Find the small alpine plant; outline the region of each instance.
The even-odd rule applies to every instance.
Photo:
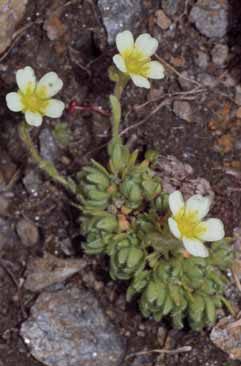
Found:
[[[125,31],[118,34],[116,40],[118,52],[113,58],[114,63],[109,70],[110,79],[115,83],[114,92],[110,97],[112,132],[112,137],[108,145],[108,163],[104,166],[93,160],[78,173],[74,180],[61,176],[52,164],[42,159],[32,143],[26,123],[32,126],[41,126],[43,116],[59,118],[64,111],[64,103],[51,98],[62,88],[62,82],[54,72],[47,73],[38,83],[31,67],[27,67],[17,72],[17,82],[19,89],[17,93],[9,93],[6,98],[8,107],[13,111],[24,113],[25,119],[20,130],[20,134],[32,156],[38,163],[52,178],[74,194],[80,211],[81,232],[85,239],[81,244],[88,255],[106,255],[109,259],[109,272],[112,279],[127,281],[127,300],[130,301],[134,298],[138,301],[140,310],[144,317],[152,317],[159,322],[163,318],[169,318],[175,328],[182,328],[184,320],[188,320],[191,327],[196,331],[215,322],[218,310],[224,305],[233,313],[232,307],[224,296],[225,287],[228,283],[227,270],[231,265],[233,257],[229,238],[225,238],[223,222],[216,218],[205,218],[209,213],[211,202],[209,198],[198,195],[191,196],[185,203],[181,191],[176,191],[168,195],[162,188],[161,178],[156,172],[155,167],[158,160],[158,152],[148,151],[143,160],[139,159],[137,150],[131,151],[124,143],[120,134],[121,112],[121,96],[130,79],[137,87],[150,88],[149,79],[162,79],[164,75],[164,68],[159,62],[151,59],[158,47],[158,42],[148,34],[141,34],[135,41],[131,32]]]

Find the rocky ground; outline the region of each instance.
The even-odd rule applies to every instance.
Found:
[[[151,91],[141,90],[129,85],[124,97],[124,113],[123,128],[126,137],[143,152],[149,148],[158,150],[162,156],[172,155],[191,166],[190,179],[202,177],[209,181],[216,196],[213,213],[224,221],[228,236],[241,225],[241,25],[241,10],[239,0],[144,0],[98,0],[69,0],[0,0],[0,113],[1,121],[0,144],[0,304],[0,366],[39,366],[43,364],[57,366],[98,365],[117,366],[175,366],[239,366],[241,361],[234,361],[211,342],[208,329],[199,334],[186,329],[178,332],[171,330],[168,323],[156,323],[152,319],[144,320],[138,312],[135,303],[125,304],[125,284],[112,282],[108,276],[106,259],[86,257],[81,250],[81,234],[79,229],[78,212],[71,204],[73,198],[42,174],[28,156],[18,136],[19,115],[7,111],[4,95],[15,88],[15,70],[30,64],[39,76],[50,70],[56,71],[65,83],[61,96],[67,106],[74,98],[81,104],[93,104],[108,108],[108,95],[114,86],[108,79],[107,68],[115,51],[113,42],[115,34],[122,29],[129,29],[136,33],[147,31],[157,38],[160,44],[157,54],[166,69],[166,78],[160,82],[153,82]],[[60,124],[46,119],[41,129],[32,131],[32,136],[43,157],[54,162],[63,174],[73,175],[93,157],[104,162],[106,157],[103,146],[108,140],[110,129],[108,118],[88,111],[71,113],[66,110]],[[238,308],[241,304],[239,293],[233,284],[227,291]],[[149,353],[150,349],[162,349],[175,351],[170,354]],[[130,355],[145,350],[145,355]],[[182,185],[184,181],[178,181],[175,186]],[[186,353],[184,347],[190,347]]]

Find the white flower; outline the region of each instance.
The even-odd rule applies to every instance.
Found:
[[[213,218],[210,218],[205,221],[201,220],[208,214],[210,207],[210,199],[199,195],[195,195],[190,198],[184,203],[183,197],[181,191],[175,191],[169,195],[169,206],[173,216],[167,220],[168,222],[170,230],[175,237],[182,240],[185,248],[189,253],[195,256],[204,257],[208,257],[208,250],[203,243],[205,241],[215,241],[223,239],[224,235],[224,226],[221,220]]]
[[[32,126],[40,126],[44,116],[55,118],[59,118],[62,114],[65,107],[64,102],[51,98],[60,91],[63,85],[63,83],[56,73],[50,72],[44,75],[39,82],[36,81],[36,77],[34,71],[30,66],[26,66],[26,67],[17,71],[16,75],[16,79],[19,90],[16,92],[12,92],[6,95],[6,102],[9,109],[15,112],[23,112],[25,115],[25,119],[28,124]]]
[[[151,57],[156,51],[158,47],[158,41],[146,33],[139,36],[138,37],[135,42],[132,33],[129,31],[124,31],[117,34],[116,41],[117,48],[120,53],[113,57],[113,61],[118,69],[122,72],[130,76],[130,77],[136,86],[147,88],[150,88],[150,83],[147,78],[158,79],[164,78],[164,67],[157,61],[151,61]]]

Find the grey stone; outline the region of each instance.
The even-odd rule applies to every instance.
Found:
[[[123,338],[105,314],[95,296],[90,291],[71,286],[56,292],[43,292],[38,298],[31,310],[31,317],[21,325],[21,334],[26,344],[29,348],[33,356],[38,360],[48,366],[117,366],[121,365],[125,354],[125,342]]]
[[[58,157],[58,147],[54,137],[50,129],[46,127],[47,128],[42,129],[39,137],[40,143],[40,151],[42,158],[52,162],[56,161]]]
[[[199,82],[205,86],[210,87],[208,88],[213,88],[218,85],[218,80],[213,76],[207,73],[203,72],[203,73],[198,74],[198,76],[197,78]]]
[[[41,179],[37,171],[38,170],[30,170],[30,171],[26,173],[25,177],[23,179],[23,183],[25,187],[29,194],[31,194],[36,195],[38,192],[40,188],[42,181],[41,183]]]
[[[178,101],[174,101],[173,108],[173,110],[177,117],[178,117],[186,121],[191,122],[192,116],[192,111],[190,103],[189,103],[185,101],[180,101],[176,100]]]
[[[179,78],[178,76],[178,81],[180,85],[183,90],[188,90],[193,88],[194,87],[194,83],[190,80],[194,80],[194,75],[189,71],[183,71],[182,73],[181,71]]]
[[[17,233],[20,238],[21,241],[24,246],[29,247],[33,246],[37,244],[39,240],[39,232],[37,226],[32,223],[32,222],[25,220],[27,219],[22,219],[20,220],[19,220],[16,226]]]
[[[209,58],[208,54],[202,51],[198,51],[196,55],[195,54],[195,58],[194,60],[196,65],[200,68],[204,70],[208,67],[209,59]]]
[[[192,167],[188,164],[184,163],[180,161],[174,156],[169,155],[167,156],[160,156],[157,163],[156,167],[157,173],[162,179],[163,191],[170,193],[178,189],[182,192],[186,200],[187,199],[196,194],[204,195],[205,196],[209,196],[211,203],[214,199],[214,193],[211,186],[209,182],[203,178],[199,177],[193,179],[194,171]]]
[[[134,32],[136,26],[141,17],[143,11],[142,0],[98,0],[98,4],[105,28],[106,28],[108,38],[108,42],[111,46],[115,42],[115,38],[118,33],[124,30],[129,30]]]
[[[192,9],[190,13],[190,19],[195,25],[199,32],[203,35],[209,38],[221,38],[227,33],[228,29],[228,0],[218,1],[220,0],[199,0],[196,4]]]
[[[80,271],[85,268],[86,264],[83,260],[77,259],[67,260],[58,258],[46,252],[43,258],[33,258],[29,261],[25,275],[26,279],[24,283],[24,287],[29,290],[33,292],[39,292],[48,287],[55,285],[64,281]]]
[[[229,53],[229,49],[227,45],[223,44],[216,44],[212,50],[212,60],[214,64],[221,67],[225,66],[226,61],[227,63]]]
[[[161,6],[162,8],[165,12],[166,13],[171,16],[175,15],[177,12],[179,4],[183,3],[182,2],[182,0],[162,0],[161,2]]]

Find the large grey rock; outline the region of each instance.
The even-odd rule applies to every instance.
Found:
[[[25,342],[28,346],[33,356],[38,360],[48,366],[117,366],[121,365],[125,354],[125,342],[116,329],[105,314],[95,296],[89,291],[75,287],[69,287],[56,292],[43,292],[38,298],[31,310],[31,317],[21,326],[21,334]]]
[[[135,27],[137,24],[138,20],[140,20],[143,9],[141,0],[98,0],[98,6],[107,32],[108,38],[108,43],[113,44],[115,40],[117,33],[126,30],[134,31]]]
[[[23,16],[28,2],[28,0],[0,0],[0,55],[10,44],[13,36],[16,29],[17,24],[19,23]]]
[[[221,38],[227,33],[228,29],[228,0],[222,0],[224,1],[216,0],[198,0],[196,4],[192,9],[190,15],[190,19],[195,25],[199,32],[209,38]]]

